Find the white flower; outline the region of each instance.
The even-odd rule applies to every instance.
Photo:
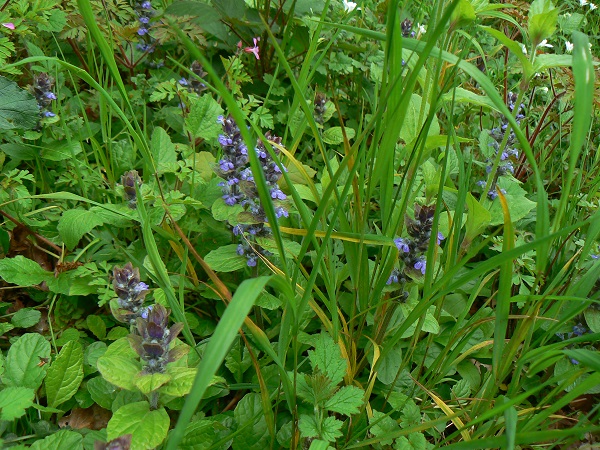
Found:
[[[580,5],[583,6],[587,5],[588,3],[588,1],[586,0],[580,0]]]
[[[357,6],[357,3],[345,0],[343,0],[343,6],[345,11],[347,12],[351,12],[355,10]]]
[[[418,33],[419,35],[423,35],[426,34],[426,27],[424,25],[420,24],[418,26]]]
[[[590,10],[593,10],[597,9],[597,6],[593,3],[591,3],[589,4]]]
[[[546,39],[543,39],[538,45],[538,47],[544,47],[551,48],[554,46],[550,44],[549,44]]]
[[[524,44],[520,43],[519,45],[521,46],[522,51],[524,55],[527,55],[528,54],[526,46]]]
[[[572,51],[574,47],[573,43],[566,41],[565,46],[568,53],[572,52]]]

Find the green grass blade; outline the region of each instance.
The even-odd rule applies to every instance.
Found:
[[[213,377],[221,365],[246,317],[260,294],[271,277],[261,277],[253,279],[246,280],[239,286],[219,322],[206,348],[191,391],[186,400],[178,421],[166,445],[166,450],[175,450],[185,435],[185,430]]]

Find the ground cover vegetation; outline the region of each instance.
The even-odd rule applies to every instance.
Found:
[[[199,0],[7,0],[0,8],[0,439],[4,449],[385,449],[594,448],[600,432],[600,212],[600,128],[598,118],[599,11],[589,2],[455,0],[451,1]]]

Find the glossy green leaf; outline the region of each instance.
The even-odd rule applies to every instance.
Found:
[[[41,440],[36,441],[30,448],[32,450],[83,450],[83,438],[81,434],[73,431],[65,430],[61,430]]]
[[[230,272],[241,269],[247,266],[247,259],[243,256],[238,255],[237,250],[238,244],[231,244],[229,245],[222,246],[208,253],[204,258],[206,263],[216,272]]]
[[[0,260],[0,276],[4,281],[21,286],[32,286],[37,285],[44,281],[54,277],[54,274],[41,268],[39,264],[21,255],[19,255],[12,258],[5,258]]]
[[[104,356],[100,357],[97,362],[97,367],[99,371],[106,380],[116,386],[129,390],[137,390],[135,379],[142,369],[140,362],[130,357],[117,355],[108,355],[108,351]]]

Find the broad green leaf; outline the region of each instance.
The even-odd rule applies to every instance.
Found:
[[[28,387],[37,390],[41,384],[46,374],[47,369],[47,365],[39,365],[40,361],[50,357],[50,344],[40,334],[34,333],[28,333],[23,335],[15,342],[10,347],[7,355],[5,372],[3,378],[3,383],[8,386],[21,387]]]
[[[340,144],[344,142],[344,135],[341,127],[337,126],[326,129],[322,135],[322,139],[326,144],[336,145]],[[344,131],[348,140],[352,139],[355,135],[355,131],[353,128],[345,127]]]
[[[166,13],[176,15],[189,17],[194,15],[196,18],[192,20],[199,25],[205,31],[213,35],[222,41],[226,42],[229,38],[229,30],[222,21],[221,15],[213,6],[201,2],[184,0],[174,2],[167,8]]]
[[[158,389],[166,383],[171,380],[171,375],[163,373],[159,373],[147,374],[139,373],[136,377],[134,381],[136,387],[144,394],[148,394]]]
[[[83,351],[81,345],[76,341],[69,341],[61,350],[58,355],[49,368],[47,374],[45,381],[48,406],[55,407],[67,401],[76,393],[83,378]]]
[[[4,77],[0,76],[0,129],[4,130],[19,129],[30,130],[36,127],[40,118],[40,113],[39,108],[35,99],[30,93],[20,88],[15,82],[11,81]]]
[[[177,397],[182,397],[188,394],[192,387],[197,371],[196,369],[183,367],[168,367],[167,372],[171,377],[170,381],[158,390],[162,394]],[[214,377],[212,384],[222,381],[222,377]]]
[[[61,140],[59,141],[54,141],[44,144],[40,154],[41,158],[53,161],[63,161],[68,159],[72,159],[82,152],[81,142],[65,140]]]
[[[104,356],[100,357],[97,362],[97,367],[99,371],[106,380],[114,385],[128,390],[135,391],[137,388],[135,383],[135,379],[142,369],[140,362],[130,357],[118,355],[109,355],[107,350]]]
[[[16,327],[24,328],[28,328],[38,323],[41,317],[41,312],[32,308],[23,308],[16,312],[14,316],[11,319],[11,323]]]
[[[491,213],[486,209],[469,193],[467,193],[466,200],[467,206],[468,208],[466,224],[465,223],[466,231],[464,243],[471,243],[476,237],[480,235],[491,222]]]
[[[173,172],[177,171],[179,167],[177,163],[177,155],[173,144],[169,136],[164,129],[160,127],[156,127],[152,133],[151,144],[151,152],[156,164],[157,173],[161,174],[168,172]]]
[[[211,448],[213,443],[218,439],[218,433],[227,430],[222,424],[214,420],[200,419],[190,423],[186,429],[186,433],[179,447],[182,450],[207,450]]]
[[[93,400],[104,409],[111,410],[117,393],[117,388],[102,377],[99,376],[87,381],[87,388]]]
[[[536,203],[530,200],[526,197],[527,193],[519,184],[515,179],[504,177],[500,177],[497,183],[498,187],[506,191],[505,197],[507,202],[512,222],[514,223],[527,216],[532,209],[536,207]],[[503,213],[500,201],[497,199],[493,201],[485,200],[483,206],[488,208],[491,216],[490,226],[495,226],[504,223]]]
[[[0,276],[4,281],[21,286],[34,286],[39,284],[54,277],[54,274],[41,268],[39,264],[21,255],[19,255],[13,258],[5,258],[0,260]]]
[[[361,389],[355,386],[344,386],[337,391],[325,404],[325,408],[331,411],[349,416],[358,413],[360,407],[363,403],[363,399],[365,392]]]
[[[589,308],[584,311],[584,315],[587,325],[593,333],[600,333],[600,310]]]
[[[35,442],[31,445],[30,450],[83,450],[83,438],[81,434],[73,431],[65,430],[60,430],[53,434]]]
[[[160,445],[166,437],[169,428],[170,420],[168,415],[164,408],[154,410],[150,410],[149,403],[144,401],[125,405],[120,408],[114,413],[107,426],[107,439],[111,440],[123,435],[128,434],[132,434],[131,450],[145,450],[154,448]]]
[[[541,41],[550,37],[555,31],[558,19],[559,9],[555,8],[555,7],[551,0],[534,0],[530,6],[528,20],[528,26],[529,36],[535,48]]]
[[[100,340],[104,340],[106,336],[106,325],[100,316],[96,315],[91,315],[86,318],[86,323],[91,332]]]
[[[219,198],[213,202],[211,209],[214,220],[220,221],[237,222],[237,218],[240,213],[244,211],[242,206],[238,204],[231,206],[227,206],[222,198]]]
[[[243,256],[238,255],[237,250],[238,244],[231,244],[229,245],[222,246],[208,253],[204,258],[206,263],[216,272],[230,272],[241,269],[247,266],[247,259]]]
[[[0,420],[11,421],[24,415],[26,409],[32,406],[35,395],[35,391],[31,388],[19,387],[10,387],[0,390]]]
[[[100,357],[104,355],[107,350],[107,345],[103,342],[95,342],[86,347],[84,354],[84,364],[91,366],[94,370],[97,370],[97,361]],[[85,372],[89,374],[89,371]]]
[[[213,166],[215,165],[215,156],[208,152],[205,151],[196,153],[186,159],[187,164],[199,173],[202,179],[207,182],[211,180],[214,176]]]
[[[347,369],[347,362],[343,357],[339,347],[327,333],[321,333],[315,342],[315,349],[308,352],[313,371],[319,370],[332,380],[333,383],[337,384],[342,381]]]
[[[205,94],[193,102],[189,114],[186,118],[185,123],[187,131],[196,139],[199,138],[209,141],[217,138],[222,131],[222,126],[218,121],[218,117],[223,114],[223,110],[219,104],[213,98],[211,94]]]
[[[318,425],[314,416],[305,414],[301,414],[299,420],[298,427],[301,433],[302,437],[310,438],[319,437],[319,429]]]
[[[426,121],[429,110],[429,105],[427,102],[422,112],[421,110],[422,102],[423,101],[421,96],[417,94],[412,94],[406,113],[406,116],[401,128],[399,137],[407,144],[412,143],[418,136],[422,127]],[[428,131],[427,135],[440,135],[440,129],[439,122],[435,116]]]
[[[39,30],[57,33],[61,32],[67,23],[67,16],[66,12],[62,10],[57,8],[58,9],[52,9],[42,22],[38,24]]]
[[[464,27],[472,22],[476,19],[475,10],[470,1],[466,0],[459,0],[458,4],[452,13],[450,20],[450,29],[453,30]]]
[[[65,244],[69,250],[74,249],[84,235],[89,232],[95,227],[103,224],[103,220],[95,213],[89,210],[81,209],[76,209],[63,212],[58,224],[58,231]]]
[[[232,450],[260,450],[268,447],[270,437],[262,408],[261,398],[259,394],[246,394],[234,409],[234,420],[237,425],[237,429],[241,431],[234,436],[232,446]]]

